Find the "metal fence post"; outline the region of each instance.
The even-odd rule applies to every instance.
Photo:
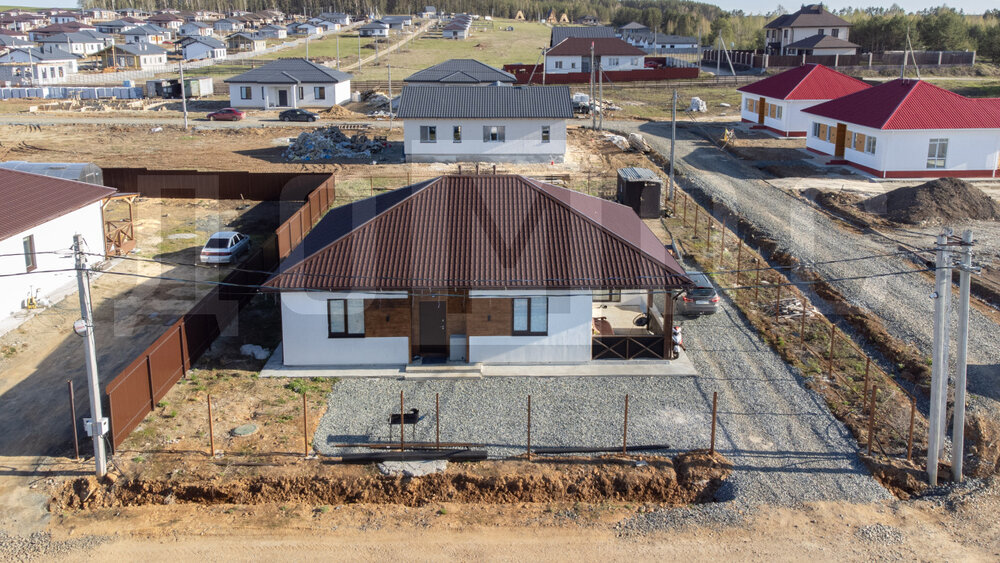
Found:
[[[436,425],[435,432],[435,439],[436,449],[440,449],[440,418],[439,397],[439,393],[435,393],[435,421]]]
[[[405,452],[404,434],[404,430],[405,426],[404,421],[404,393],[402,389],[400,392],[400,451]]]
[[[806,335],[805,331],[806,323],[806,312],[805,308],[806,306],[805,302],[804,297],[800,300],[801,308],[800,333],[801,347],[803,353],[806,349]]]
[[[625,454],[627,453],[627,442],[628,422],[629,400],[629,394],[626,394],[625,401],[624,417],[623,434],[623,440],[622,453]]]
[[[716,432],[717,416],[717,392],[713,392],[712,409],[711,429],[710,448],[710,455],[714,455],[715,451]]]
[[[758,259],[754,257],[754,265],[756,273],[755,277],[754,288],[754,305],[759,301],[759,296],[760,282],[761,272],[760,263]]]
[[[208,413],[209,430],[210,448],[210,454],[213,458],[215,456],[214,437],[213,416],[212,413],[212,403],[211,396],[209,393],[207,397]]]
[[[873,439],[874,433],[874,427],[876,403],[877,391],[877,385],[873,385],[872,389],[870,409],[868,434],[867,453],[870,456],[872,452]]]
[[[916,405],[915,398],[911,396],[911,406],[907,453],[907,460],[912,462],[912,456],[914,432],[915,421]]]
[[[782,285],[779,279],[779,283],[777,286],[776,291],[775,308],[774,317],[776,321],[779,318],[780,308],[780,302]]]
[[[309,457],[308,423],[307,398],[307,394],[304,389],[302,394],[303,410],[303,428],[304,450],[304,456]]]
[[[835,325],[831,321],[830,349],[829,352],[828,372],[828,376],[832,377],[833,372],[834,352],[834,348],[836,336],[836,329]]]
[[[531,400],[531,396],[529,393],[527,404],[527,457],[528,461],[531,461]]]
[[[75,401],[74,388],[72,380],[67,380],[69,392],[69,397],[71,410],[71,414],[73,434],[75,457],[76,462],[80,460],[79,445]]]
[[[741,260],[742,256],[743,246],[742,240],[739,240],[738,247],[737,257],[736,262],[736,281],[735,285],[738,287],[740,285],[741,265]]]

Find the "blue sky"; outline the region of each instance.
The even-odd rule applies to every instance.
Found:
[[[995,0],[964,0],[960,1],[930,0],[885,0],[881,2],[871,1],[827,0],[822,3],[831,9],[839,9],[845,7],[865,7],[875,5],[888,7],[895,3],[909,12],[916,11],[945,4],[957,10],[963,10],[967,13],[978,14],[988,9],[1000,7],[1000,3]],[[775,2],[774,0],[710,0],[705,2],[715,4],[727,10],[741,9],[747,13],[767,13],[775,9],[779,4],[785,7],[790,12],[798,9],[802,4],[813,3],[814,0],[792,0]]]

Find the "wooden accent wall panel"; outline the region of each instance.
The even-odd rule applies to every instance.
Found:
[[[374,299],[365,301],[365,337],[405,337],[410,335],[411,315],[409,299]]]
[[[449,296],[447,299],[447,319],[446,324],[449,337],[454,334],[467,334],[467,324],[466,297],[464,296]]]
[[[510,298],[474,298],[469,300],[469,311],[467,317],[469,336],[509,336],[512,332],[512,302]]]

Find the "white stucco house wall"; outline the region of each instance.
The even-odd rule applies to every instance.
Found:
[[[213,29],[210,25],[197,21],[191,21],[185,23],[179,27],[179,34],[182,36],[187,36],[192,37],[194,36],[209,37],[213,35]]]
[[[466,175],[435,178],[330,210],[265,284],[265,291],[280,292],[282,324],[282,365],[296,367],[322,366],[401,367],[431,363],[432,359],[460,364],[584,364],[595,359],[594,313],[595,293],[605,285],[615,291],[649,294],[650,288],[672,291],[690,284],[682,269],[630,208],[608,201],[515,175]],[[650,332],[646,344],[656,353],[665,349],[663,337]],[[550,252],[556,241],[565,254],[580,260],[566,260]],[[591,269],[596,260],[603,267]]]
[[[562,74],[584,72],[590,72],[591,58],[591,44],[594,48],[594,64],[606,71],[619,71],[640,69],[644,68],[644,58],[646,54],[643,50],[617,38],[594,38],[568,37],[550,49],[545,54],[545,73],[550,74]]]
[[[753,128],[764,129],[785,137],[805,137],[814,118],[802,112],[808,107],[868,88],[866,83],[819,64],[807,64],[780,73],[739,88],[741,95],[741,120],[745,123],[751,123]]]
[[[66,75],[77,73],[79,57],[57,49],[51,52],[46,52],[33,48],[14,48],[0,55],[0,77],[0,81],[8,81],[17,86],[42,86],[62,83]]]
[[[966,98],[920,80],[897,79],[803,110],[812,120],[806,144],[810,151],[830,158],[832,163],[847,164],[879,178],[932,178],[945,177],[1000,178],[1000,98]]]
[[[849,42],[850,23],[826,10],[823,4],[802,5],[799,10],[793,13],[781,15],[765,25],[765,43],[767,51],[776,54],[812,54],[816,55],[827,54],[856,54],[857,46]],[[827,42],[827,46],[819,48],[821,52],[802,53],[802,51],[815,49],[809,45],[818,42],[822,37],[832,38],[834,42]],[[844,51],[838,53],[832,52],[828,53],[822,51],[834,49]]]
[[[390,26],[380,21],[376,20],[357,28],[360,37],[388,37]]]
[[[0,169],[0,208],[17,211],[0,222],[0,273],[19,273],[74,268],[73,254],[65,252],[72,247],[74,233],[82,234],[89,245],[88,251],[103,255],[104,247],[102,200],[116,193],[115,189],[81,182],[4,169]],[[0,319],[7,319],[14,313],[22,310],[28,294],[49,300],[52,295],[74,285],[76,277],[75,272],[54,272],[0,278]],[[90,257],[90,263],[99,262],[102,258]]]
[[[566,149],[566,120],[573,117],[569,89],[565,86],[465,86],[443,85],[432,88],[420,86],[404,86],[397,115],[404,122],[404,151],[407,162],[461,162],[465,161],[510,162],[563,162]]]
[[[244,108],[270,109],[274,108],[329,107],[347,102],[350,98],[350,85],[351,75],[300,58],[298,59],[280,59],[224,81],[229,84],[231,107]]]
[[[184,41],[182,48],[182,55],[185,60],[218,59],[225,59],[227,56],[227,49],[226,44],[219,40],[212,37],[192,37]]]

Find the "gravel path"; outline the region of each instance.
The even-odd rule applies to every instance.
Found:
[[[688,182],[713,198],[722,201],[731,209],[771,236],[781,248],[804,262],[817,262],[849,257],[898,252],[894,244],[875,237],[868,237],[839,227],[837,223],[805,202],[788,196],[766,182],[761,171],[732,157],[684,126],[677,129],[676,157],[679,169],[687,174]],[[931,356],[933,303],[928,297],[933,290],[933,283],[919,274],[906,275],[837,282],[833,283],[853,304],[870,310],[884,321],[890,333],[906,342],[911,342]],[[970,319],[969,358],[969,390],[974,393],[1000,401],[1000,341],[997,324],[973,308]],[[904,257],[888,257],[861,261],[820,265],[815,268],[824,277],[830,279],[857,276],[867,276],[912,269],[912,264]],[[659,123],[640,124],[620,122],[613,124],[616,129],[641,132],[654,149],[663,154],[669,154],[670,125]],[[933,238],[927,238],[926,247],[933,246]]]
[[[719,392],[717,449],[735,463],[735,473],[719,492],[719,500],[734,500],[734,506],[752,506],[760,503],[787,504],[823,500],[866,502],[889,498],[889,494],[870,477],[857,458],[855,443],[842,425],[831,416],[820,398],[803,388],[799,378],[727,304],[718,315],[686,322],[686,349],[700,374],[696,377],[498,377],[470,380],[343,379],[333,388],[327,412],[319,424],[313,441],[318,451],[329,456],[356,449],[335,449],[334,444],[389,440],[388,414],[399,411],[399,390],[405,391],[406,409],[418,408],[423,416],[413,433],[408,425],[406,440],[434,441],[434,393],[441,393],[441,441],[484,443],[491,458],[523,454],[526,431],[526,397],[532,395],[532,445],[537,446],[621,447],[624,395],[630,393],[629,444],[668,444],[670,454],[709,446],[712,392]]]

